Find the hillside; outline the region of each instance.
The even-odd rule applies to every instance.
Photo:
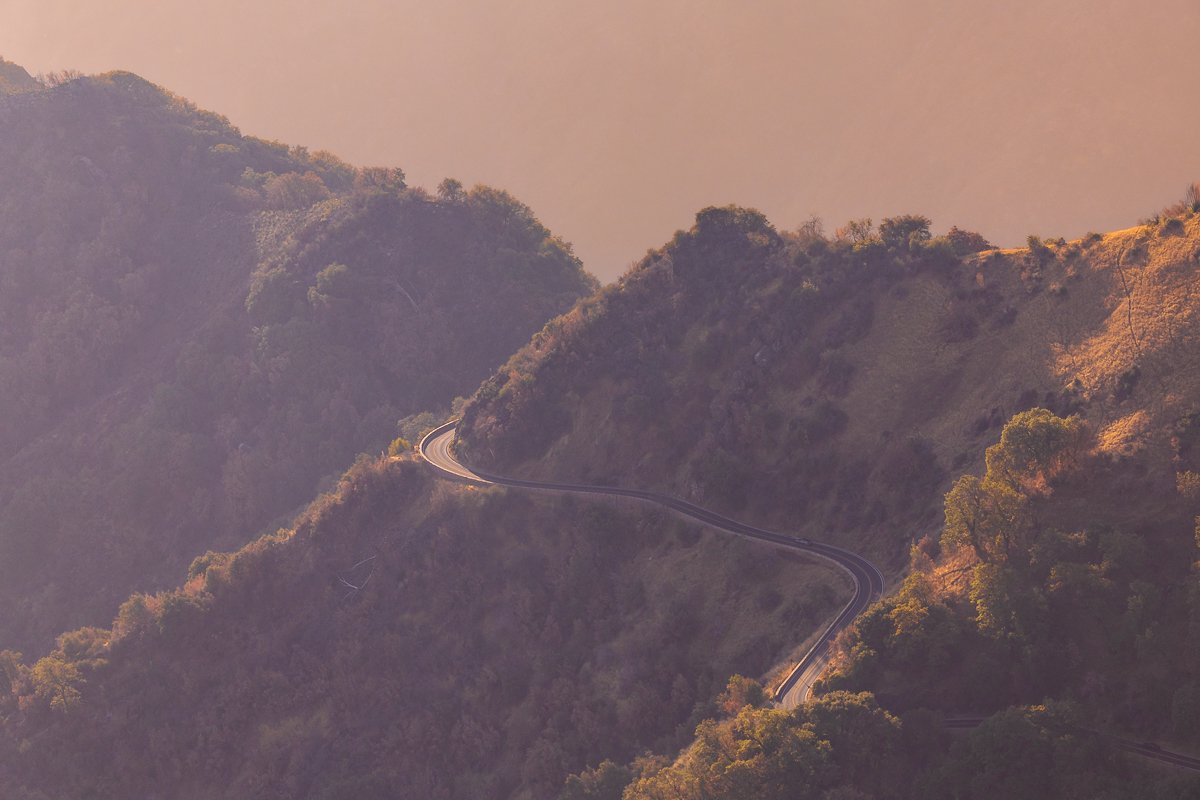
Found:
[[[945,532],[914,547],[910,572],[898,592],[869,609],[841,638],[832,669],[817,686],[815,705],[791,713],[743,703],[721,719],[698,726],[696,742],[668,767],[622,772],[625,800],[724,798],[787,798],[828,788],[885,797],[993,800],[1016,797],[1093,798],[1191,798],[1200,788],[1198,774],[1122,755],[1130,744],[1164,756],[1159,741],[1175,752],[1194,753],[1200,742],[1197,653],[1200,648],[1200,603],[1194,479],[1173,480],[1172,470],[1150,451],[1113,457],[1080,417],[1060,418],[1042,408],[1016,414],[987,452],[984,475],[962,475],[945,498]],[[967,717],[983,720],[975,728],[950,735],[940,721]],[[1189,467],[1190,434],[1176,437],[1176,468]],[[584,785],[597,780],[594,772],[573,779]]]
[[[696,225],[564,317],[554,320],[481,387],[464,411],[458,444],[465,461],[519,475],[635,485],[671,492],[730,514],[864,549],[896,572],[907,563],[909,543],[941,527],[941,496],[951,476],[980,465],[984,448],[1013,414],[1035,406],[1082,414],[1095,427],[1106,452],[1166,451],[1173,422],[1192,410],[1199,376],[1189,345],[1196,335],[1197,309],[1194,287],[1200,220],[1193,214],[1071,243],[1035,240],[1035,250],[964,252],[982,246],[962,231],[933,239],[923,218],[900,218],[831,239],[810,230],[779,232],[756,212],[729,208],[702,211]]]
[[[898,765],[883,796],[1006,797],[1037,790],[1049,796],[1136,796],[1154,781],[1098,743],[1068,733],[1074,726],[1195,747],[1194,595],[1195,425],[1200,385],[1194,350],[1200,313],[1195,288],[1200,262],[1200,207],[1194,187],[1186,201],[1134,228],[1066,243],[1031,237],[1029,249],[953,254],[962,232],[934,239],[921,218],[886,219],[879,230],[852,224],[831,241],[811,229],[780,233],[752,210],[711,209],[623,278],[545,329],[482,387],[464,410],[459,449],[466,461],[518,475],[652,487],[761,522],[862,549],[909,580],[843,638],[837,671],[818,689],[847,714],[836,690],[869,691],[892,713],[936,714],[907,723],[881,719]],[[626,798],[689,797],[781,797],[838,786],[877,797],[883,779],[849,766],[878,752],[821,732],[809,743],[775,741],[751,762],[740,761],[766,728],[811,730],[810,711],[757,718],[749,711],[712,728],[698,727],[696,743],[675,767],[640,766],[580,774],[570,797],[616,797],[598,787],[635,781]],[[938,541],[944,523],[965,513],[941,501],[953,475],[983,472],[983,455],[1009,420],[1022,431],[1021,412],[1039,406],[1077,419],[1089,442],[1070,471],[1034,473],[1018,507],[1001,494],[983,502],[995,536],[1018,549],[1001,559]],[[998,714],[959,747],[935,730],[938,714]],[[1157,789],[1163,797],[1190,796],[1195,784],[1173,775]],[[903,754],[905,738],[929,735],[930,751]],[[1045,753],[1034,770],[1020,748]]]
[[[630,759],[646,748],[678,748],[733,672],[759,674],[836,608],[846,589],[828,569],[753,544],[701,531],[660,513],[587,501],[454,487],[407,458],[362,461],[290,526],[233,554],[210,554],[192,564],[186,586],[175,593],[130,598],[108,630],[86,629],[61,636],[54,654],[26,665],[0,652],[0,673],[9,683],[0,694],[0,791],[6,797],[171,797],[455,798],[552,796],[568,773],[610,755]]]
[[[781,232],[754,210],[713,207],[625,276],[546,325],[463,408],[461,454],[468,463],[525,476],[628,485],[674,493],[738,518],[862,549],[890,572],[896,590],[841,639],[839,658],[816,703],[792,713],[763,708],[761,686],[847,596],[839,573],[758,545],[707,533],[638,506],[442,484],[408,457],[363,459],[294,522],[232,554],[210,553],[192,563],[182,589],[130,598],[109,628],[64,633],[45,659],[1,653],[0,791],[15,798],[80,796],[419,797],[613,798],[860,797],[1126,796],[1153,783],[1151,796],[1188,796],[1192,783],[1152,779],[1077,726],[1193,739],[1192,572],[1197,378],[1191,351],[1200,309],[1192,290],[1200,261],[1200,216],[1191,204],[1140,227],[1074,242],[1031,240],[1028,250],[996,251],[969,231],[934,237],[922,216],[850,224],[829,238],[815,225]],[[301,330],[305,314],[333,314],[332,336],[369,318],[336,316],[346,295],[389,296],[350,256],[337,264],[325,238],[292,234],[283,255],[259,258],[239,300],[259,338]],[[437,201],[387,190],[330,217],[330,240],[362,243],[354,221],[406,197],[441,209],[494,196],[447,185]],[[979,508],[996,509],[987,538],[955,532],[964,515],[942,501],[964,474],[977,476]],[[978,730],[953,743],[939,727],[941,712],[992,715]],[[260,210],[260,242],[287,242]]]
[[[38,90],[43,87],[23,68],[18,65],[0,58],[0,96]]]
[[[172,586],[192,559],[211,548],[234,549],[301,507],[363,451],[380,452],[397,434],[397,420],[464,395],[536,329],[595,286],[565,245],[549,234],[525,207],[501,191],[445,184],[437,197],[406,186],[400,169],[356,169],[329,155],[244,137],[226,121],[127,73],[79,78],[0,100],[0,385],[0,600],[10,612],[0,616],[0,645],[43,653],[62,629],[107,622],[130,592]]]

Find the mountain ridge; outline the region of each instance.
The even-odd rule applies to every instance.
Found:
[[[235,548],[300,507],[362,451],[386,449],[403,417],[452,402],[541,324],[595,285],[566,246],[510,195],[483,186],[438,197],[406,186],[402,170],[352,167],[330,155],[244,137],[221,116],[205,112],[129,72],[71,79],[8,99],[0,120],[0,210],[0,376],[10,390],[0,401],[0,568],[8,602],[21,611],[0,620],[0,644],[45,649],[61,629],[105,622],[132,589],[170,586],[191,559],[212,547]],[[419,294],[424,310],[416,312],[398,283]]]

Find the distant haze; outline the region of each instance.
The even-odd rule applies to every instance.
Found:
[[[1177,198],[1188,182],[1200,179],[1199,3],[1195,0],[1009,0],[608,0],[588,4],[563,0],[345,0],[335,4],[288,0],[182,2],[178,0],[0,0],[0,54],[34,72],[75,68],[89,73],[126,68],[227,117],[247,133],[334,152],[357,165],[401,165],[412,183],[433,188],[445,175],[506,188],[528,204],[553,231],[572,242],[589,269],[607,280],[690,221],[701,206],[733,202],[762,208],[780,228],[794,227],[815,212],[832,228],[853,217],[925,213],[941,231],[953,224],[978,230],[998,244],[1015,244],[1031,233],[1068,236],[1129,225]]]

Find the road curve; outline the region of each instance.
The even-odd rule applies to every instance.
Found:
[[[786,708],[795,707],[808,698],[815,683],[828,664],[832,639],[874,601],[881,597],[884,589],[884,576],[872,563],[855,553],[829,544],[780,534],[733,520],[678,498],[653,492],[616,487],[525,480],[506,477],[467,467],[457,460],[451,451],[457,420],[452,420],[428,433],[418,444],[419,455],[443,476],[457,481],[480,486],[500,485],[527,489],[627,497],[656,504],[703,523],[715,529],[798,551],[832,562],[851,576],[855,587],[852,598],[773,693],[773,699]]]

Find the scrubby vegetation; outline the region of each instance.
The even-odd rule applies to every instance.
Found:
[[[715,712],[714,700],[731,672],[762,673],[793,640],[837,607],[839,592],[828,586],[799,602],[790,586],[822,584],[828,571],[738,540],[701,533],[666,516],[571,499],[536,499],[516,493],[451,489],[409,460],[363,460],[294,524],[233,554],[198,557],[181,591],[131,597],[108,630],[86,629],[61,637],[53,654],[27,665],[11,653],[0,654],[0,673],[8,682],[0,698],[0,789],[5,798],[174,796],[211,797],[550,797],[567,775],[605,756],[628,759],[645,748],[676,749],[699,721]],[[777,599],[767,607],[759,599],[767,592]]]
[[[1198,559],[1193,500],[1178,495],[1170,472],[1109,458],[1086,444],[1082,422],[1037,410],[1016,416],[1005,428],[1001,441],[988,450],[985,476],[962,476],[945,498],[945,526],[940,540],[914,549],[912,569],[900,592],[871,609],[842,643],[840,667],[824,681],[829,688],[872,689],[894,709],[915,707],[985,711],[1049,700],[1070,701],[1090,724],[1140,737],[1192,735],[1185,706],[1195,684],[1200,625],[1193,563]]]
[[[481,389],[465,410],[461,448],[466,458],[481,464],[603,481],[656,485],[732,513],[762,514],[793,527],[804,519],[815,531],[827,524],[868,526],[920,516],[942,477],[937,455],[917,431],[900,430],[880,444],[885,457],[876,463],[846,451],[843,434],[855,423],[853,394],[863,341],[873,327],[879,299],[893,287],[911,280],[943,281],[959,262],[948,239],[932,236],[924,216],[884,220],[877,234],[868,219],[832,242],[817,234],[777,232],[759,212],[734,207],[703,210],[695,227],[646,257],[631,273],[548,326]],[[584,453],[571,443],[585,435],[591,443]],[[565,398],[581,398],[571,413]]]
[[[570,778],[561,797],[688,798],[796,797],[991,798],[1193,797],[1200,778],[1157,771],[1117,753],[1111,734],[1138,741],[1165,740],[1189,750],[1198,742],[1197,666],[1200,662],[1200,591],[1194,498],[1180,497],[1165,476],[1171,473],[1132,461],[1116,461],[1096,451],[1082,420],[1037,409],[1014,416],[988,451],[984,476],[962,475],[945,498],[945,521],[941,542],[926,540],[913,549],[911,570],[898,592],[871,607],[839,641],[833,669],[816,687],[817,700],[792,712],[766,708],[759,687],[731,680],[727,717],[698,725],[694,742],[675,763],[649,757],[606,771],[615,789],[578,794],[593,772]],[[941,721],[979,714],[990,717],[970,733],[950,734]]]
[[[509,470],[662,486],[736,513],[806,523],[814,537],[842,539],[887,557],[903,548],[909,577],[841,642],[839,666],[821,690],[868,692],[901,720],[913,714],[936,730],[945,713],[1000,714],[952,746],[943,737],[935,756],[906,762],[907,777],[883,794],[858,786],[852,773],[796,772],[800,795],[992,797],[1034,786],[1053,796],[1188,796],[1194,785],[1171,778],[1161,786],[1124,760],[1092,776],[1109,753],[1093,730],[1168,739],[1186,729],[1194,695],[1190,630],[1195,488],[1191,443],[1199,374],[1186,344],[1197,331],[1195,212],[1181,212],[1172,236],[1144,227],[1074,242],[1031,237],[1030,249],[959,256],[931,235],[923,218],[901,218],[877,229],[866,219],[845,227],[829,242],[816,227],[780,234],[752,211],[714,208],[617,283],[548,328],[479,391],[465,412],[464,456]],[[745,721],[698,729],[698,742],[671,768],[655,757],[578,774],[567,786],[567,796],[605,796],[623,775],[629,797],[772,797],[773,756],[760,768],[754,742],[740,740]],[[1040,755],[1037,769],[1021,770],[1017,756],[987,754],[996,736]],[[762,712],[785,726],[808,726],[804,713]],[[572,413],[559,416],[556,397],[572,397]],[[532,419],[560,421],[539,431],[523,427]],[[976,463],[981,474],[946,481]],[[671,409],[647,420],[648,409]],[[792,308],[780,298],[805,298]]]
[[[587,795],[574,787],[588,784],[591,772],[571,778],[562,800],[734,800],[785,800],[796,797],[839,798],[911,798],[1001,800],[1015,797],[1092,798],[1186,798],[1194,795],[1188,779],[1163,775],[1126,762],[1106,739],[1079,729],[1061,708],[1041,706],[1010,710],[993,717],[971,732],[951,735],[929,713],[915,712],[898,717],[880,708],[869,693],[832,692],[794,711],[746,706],[733,717],[699,725],[695,742],[677,762],[665,767],[661,759],[643,758],[628,769],[612,764],[603,774],[609,781]]]
[[[483,186],[444,200],[407,187],[399,169],[355,169],[333,157],[240,136],[223,118],[197,109],[132,75],[119,74],[79,79],[21,96],[20,106],[0,105],[0,411],[0,600],[10,612],[0,616],[0,645],[41,652],[65,628],[105,622],[131,590],[169,587],[192,558],[209,548],[235,548],[311,499],[323,478],[338,474],[360,451],[381,452],[397,435],[396,420],[463,395],[545,321],[594,286],[571,253],[510,196]]]
[[[900,568],[911,540],[936,527],[944,479],[972,462],[1009,416],[1038,405],[1063,414],[1080,412],[1092,421],[1105,449],[1132,447],[1159,424],[1159,432],[1199,383],[1186,342],[1198,331],[1194,284],[1199,216],[1179,217],[1185,236],[1159,237],[1143,227],[1070,244],[1030,237],[1036,249],[958,254],[987,244],[961,232],[935,238],[924,217],[902,217],[827,240],[816,226],[780,233],[755,211],[711,208],[698,216],[696,226],[648,256],[624,278],[550,324],[479,390],[464,412],[461,452],[470,461],[529,474],[650,485],[780,526],[802,526],[815,537],[835,536],[864,548]],[[1171,408],[1152,406],[1155,396],[1165,398]]]

